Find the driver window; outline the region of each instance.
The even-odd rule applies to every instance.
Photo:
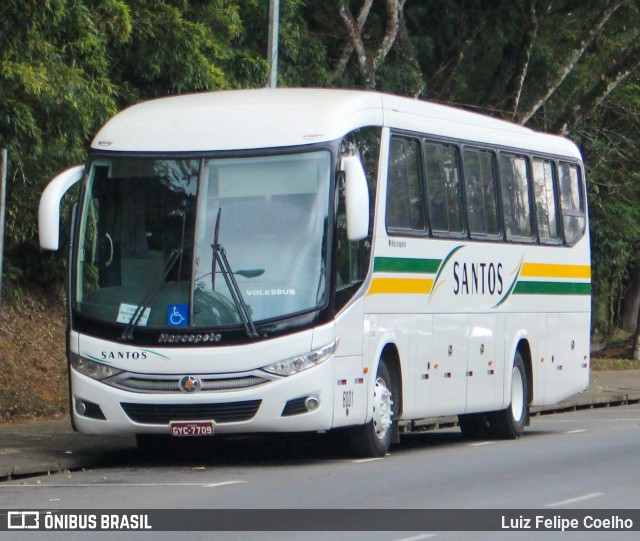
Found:
[[[336,268],[336,310],[342,308],[355,294],[366,277],[370,262],[371,252],[371,243],[374,220],[375,198],[377,179],[380,143],[380,128],[371,127],[357,130],[351,133],[344,138],[341,145],[341,156],[355,155],[359,156],[364,167],[368,183],[370,207],[369,234],[367,238],[356,242],[348,240],[346,229],[346,214],[343,183],[337,187],[336,202]]]

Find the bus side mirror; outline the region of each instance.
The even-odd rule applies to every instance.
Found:
[[[341,168],[345,176],[345,198],[347,229],[347,238],[351,241],[357,241],[365,239],[368,235],[369,229],[369,193],[365,173],[360,160],[357,156],[342,157]]]
[[[84,165],[79,165],[66,170],[51,180],[45,189],[40,199],[39,206],[38,218],[39,240],[41,248],[49,250],[58,250],[59,246],[59,237],[60,203],[62,198],[69,189],[79,181],[80,181],[84,173]]]

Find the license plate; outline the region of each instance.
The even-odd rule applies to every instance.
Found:
[[[204,422],[170,422],[171,435],[178,437],[186,437],[209,436],[214,435],[214,422],[206,421]]]

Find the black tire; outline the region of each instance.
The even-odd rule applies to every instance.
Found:
[[[515,355],[511,378],[511,388],[510,405],[503,410],[490,414],[489,419],[489,423],[491,427],[491,431],[496,438],[503,439],[518,439],[523,433],[528,420],[529,397],[527,375],[524,365],[523,358],[518,350]]]
[[[396,388],[384,361],[381,360],[378,367],[374,389],[374,404],[373,419],[365,425],[349,428],[347,432],[350,449],[353,454],[360,457],[383,457],[388,451],[391,444],[394,430],[394,423],[397,423],[397,417],[398,405],[394,405],[394,399],[397,395]]]
[[[462,433],[466,438],[476,440],[492,438],[492,434],[491,427],[489,423],[488,414],[482,413],[475,413],[473,414],[464,414],[458,415],[458,423]]]

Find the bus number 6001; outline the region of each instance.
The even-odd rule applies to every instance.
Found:
[[[343,408],[349,408],[353,406],[353,391],[344,391],[343,394]]]

